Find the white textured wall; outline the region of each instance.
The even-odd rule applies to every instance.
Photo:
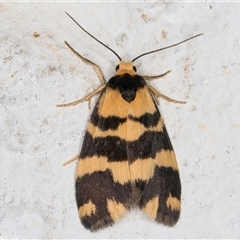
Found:
[[[237,238],[240,234],[240,168],[239,164],[240,120],[240,3],[216,3],[207,1],[203,3],[38,3],[0,3],[0,122],[1,126],[0,153],[0,237],[5,238],[168,238]],[[141,75],[160,74],[170,69],[172,73],[165,78],[150,83],[165,95],[173,98],[187,101],[186,105],[173,104],[161,99],[160,110],[165,120],[179,163],[183,190],[181,219],[173,229],[157,224],[135,209],[114,226],[93,234],[84,229],[79,220],[74,195],[74,174],[76,162],[63,168],[62,164],[79,152],[84,132],[90,112],[87,103],[67,108],[56,108],[54,104],[77,100],[97,88],[100,84],[93,69],[77,59],[63,43],[65,39],[81,54],[99,65],[107,79],[111,77],[118,62],[116,57],[80,30],[64,12],[69,13],[93,34],[118,52],[123,59],[130,60],[141,53],[168,45],[193,35],[204,32],[203,36],[171,49],[141,58],[135,63]],[[34,37],[34,32],[40,36]]]

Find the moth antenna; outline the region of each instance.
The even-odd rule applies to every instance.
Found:
[[[133,59],[132,62],[133,62],[143,56],[153,53],[167,49],[181,44],[190,40],[199,36],[203,35],[203,33],[196,35],[186,39],[182,41],[172,45],[162,48],[148,52],[142,54]]]
[[[94,39],[108,49],[116,55],[120,62],[121,60],[121,59],[119,55],[113,50],[102,42],[96,38],[81,26],[73,17],[66,12],[65,13],[81,28],[81,29]]]

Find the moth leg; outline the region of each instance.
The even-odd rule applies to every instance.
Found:
[[[64,104],[58,104],[55,106],[59,107],[63,107],[74,106],[82,102],[90,100],[92,97],[102,90],[105,86],[106,85],[103,85],[101,86],[97,89],[85,97],[81,99],[77,100],[76,101]]]
[[[81,154],[78,154],[63,164],[63,166],[65,166],[71,163],[72,162],[73,162],[78,159],[79,159],[80,155]]]
[[[69,47],[72,52],[84,62],[87,64],[91,65],[91,67],[92,65],[94,69],[97,74],[98,77],[101,83],[104,85],[106,84],[106,82],[100,68],[94,63],[87,59],[82,56],[77,52],[65,41],[64,43]]]
[[[154,76],[142,76],[144,79],[149,81],[152,80],[164,77],[165,76],[171,72],[171,70],[168,70],[168,71],[160,75]]]
[[[187,102],[185,101],[180,101],[172,99],[160,93],[153,87],[149,85],[147,85],[147,86],[152,93],[153,93],[155,98],[158,104],[157,98],[160,97],[170,102],[178,103],[180,104],[184,104]]]

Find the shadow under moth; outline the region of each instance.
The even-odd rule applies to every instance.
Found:
[[[120,61],[116,68],[115,74],[107,83],[105,80],[99,67],[95,64],[78,53],[66,42],[71,51],[84,62],[94,67],[101,82],[101,86],[93,92],[84,98],[70,103],[56,105],[60,107],[73,106],[85,101],[89,101],[95,94],[100,94],[89,121],[80,153],[65,164],[78,159],[78,163],[76,171],[76,198],[79,216],[84,227],[93,232],[111,225],[123,217],[127,210],[134,207],[138,207],[157,222],[169,226],[175,225],[179,219],[181,207],[181,185],[178,167],[174,151],[165,126],[157,106],[159,96],[168,101],[179,103],[186,103],[171,99],[160,93],[145,81],[165,77],[170,71],[157,76],[141,76],[137,74],[137,69],[132,63],[136,60],[145,55],[170,48],[203,34],[199,34],[172,45],[142,54],[129,62],[122,61],[118,54],[94,37],[81,26],[67,13],[67,14],[80,28],[97,41],[114,53]]]

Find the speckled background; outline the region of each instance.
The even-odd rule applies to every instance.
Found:
[[[0,150],[0,238],[238,238],[240,234],[240,183],[240,149],[240,78],[240,3],[219,3],[206,1],[202,3],[167,2],[145,3],[15,3],[0,3],[0,123],[1,129]],[[57,108],[55,104],[77,100],[85,96],[98,87],[100,83],[93,69],[82,62],[65,46],[64,40],[68,41],[79,53],[99,65],[106,79],[110,78],[114,73],[118,60],[113,54],[88,36],[63,12],[69,13],[91,33],[115,50],[125,60],[130,60],[142,53],[169,45],[199,33],[205,33],[201,37],[165,51],[143,57],[135,62],[140,75],[157,75],[171,69],[172,73],[163,79],[152,81],[151,84],[162,93],[172,98],[187,101],[185,105],[170,103],[160,98],[160,110],[163,116],[177,156],[182,182],[182,214],[179,222],[173,229],[155,223],[138,210],[133,210],[114,226],[93,234],[83,228],[79,220],[74,195],[74,175],[76,162],[65,167],[61,165],[79,152],[90,113],[87,103],[67,108]],[[93,108],[96,97],[91,102]]]

